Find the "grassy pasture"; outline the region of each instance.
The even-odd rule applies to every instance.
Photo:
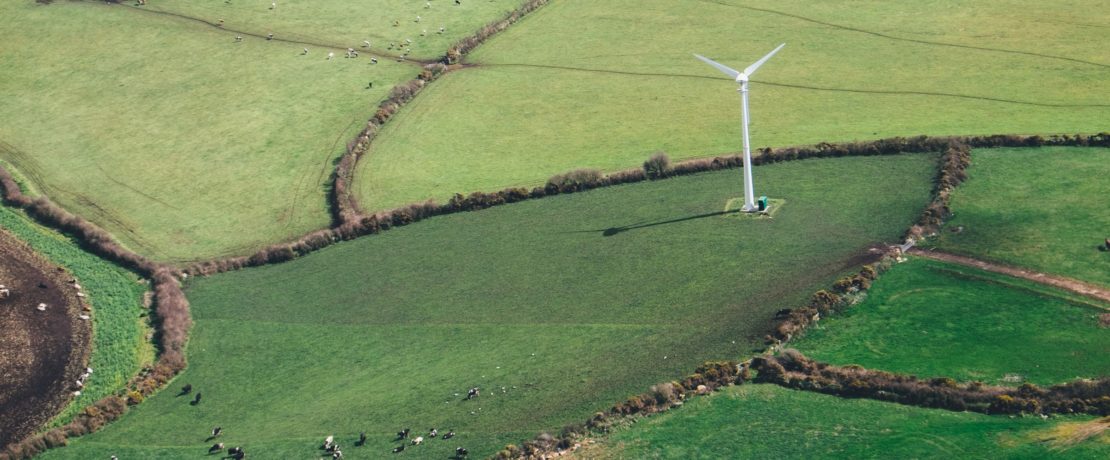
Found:
[[[68,407],[54,418],[60,424],[88,405],[118,390],[139,370],[140,366],[153,361],[154,351],[144,335],[150,330],[145,320],[140,318],[142,297],[146,289],[135,275],[81,249],[76,243],[57,233],[33,223],[22,213],[0,205],[0,226],[15,235],[53,263],[63,266],[79,280],[94,310],[92,345],[89,364],[94,370],[80,396],[74,399]]]
[[[172,389],[155,395],[109,428],[48,454],[46,458],[86,458],[102,456],[178,458],[201,454],[207,430],[218,424],[226,428],[225,443],[244,446],[250,455],[262,458],[308,458],[325,435],[336,434],[348,458],[376,458],[388,455],[393,434],[403,427],[453,429],[460,435],[450,442],[433,440],[404,454],[442,459],[460,444],[479,457],[545,430],[555,430],[658,382],[683,376],[704,360],[744,356],[760,345],[775,310],[802,302],[808,294],[861,263],[858,258],[869,244],[896,239],[927,201],[935,155],[797,161],[758,168],[768,192],[789,202],[772,220],[731,218],[719,214],[729,194],[739,191],[737,171],[724,171],[547,198],[482,211],[439,217],[377,235],[336,245],[291,262],[193,280],[187,290],[196,323],[189,346],[190,365],[173,386],[190,383],[205,396],[200,406],[192,407]],[[467,387],[483,389],[477,401],[462,401]],[[360,430],[370,434],[366,448],[351,446]]]
[[[934,244],[943,250],[1079,279],[1110,287],[1110,253],[1097,251],[1097,247],[1110,237],[1110,214],[1106,199],[1110,186],[1110,149],[1080,148],[1042,148],[1038,149],[996,149],[974,151],[968,180],[952,193],[953,217]],[[964,227],[960,233],[951,232],[956,227]]]
[[[974,458],[1040,459],[1049,458],[1091,459],[1104,458],[1110,453],[1110,436],[1104,434],[1072,444],[1062,441],[1079,426],[1090,421],[1090,417],[1056,418],[1045,421],[1034,417],[1017,419],[919,408],[869,400],[847,399],[767,385],[743,385],[706,397],[698,398],[681,408],[646,420],[612,434],[573,457],[590,459],[639,458]]]
[[[675,158],[708,156],[740,150],[739,101],[733,82],[691,56],[695,51],[741,69],[783,41],[788,46],[756,74],[752,88],[752,138],[755,146],[776,146],[903,135],[1072,132],[1105,130],[1110,109],[1110,49],[1102,45],[1110,40],[1110,14],[1095,1],[1083,0],[1063,4],[1018,0],[995,1],[857,2],[760,1],[560,0],[547,6],[478,49],[467,60],[473,66],[448,75],[407,108],[383,132],[360,167],[354,186],[365,208],[382,209],[429,198],[444,199],[454,193],[542,183],[550,175],[585,166],[609,170],[636,166],[660,149]],[[1066,59],[905,41],[914,40],[1046,54]],[[748,7],[764,8],[844,27],[837,27]]]
[[[825,319],[792,346],[815,359],[842,365],[850,364],[925,377],[944,376],[963,381],[979,380],[989,384],[1008,384],[1002,379],[1008,374],[1020,375],[1026,381],[1042,385],[1059,383],[1082,377],[1097,377],[1110,373],[1110,335],[1098,326],[1098,316],[1107,306],[1029,282],[975,269],[923,259],[912,259],[895,267],[876,283],[865,300],[844,314]]]
[[[413,40],[410,58],[435,60],[442,56],[451,45],[520,5],[523,0],[470,0],[455,6],[453,0],[379,0],[354,2],[349,0],[288,0],[273,2],[278,4],[271,10],[271,0],[158,0],[140,8],[199,18],[214,23],[223,18],[225,28],[261,35],[271,33],[286,39],[361,49],[364,40],[370,41],[372,51],[396,55],[401,53],[386,48],[390,42],[402,43],[406,38]]]
[[[366,58],[325,60],[325,49],[301,56],[301,46],[250,38],[235,44],[233,33],[175,17],[153,15],[100,2],[58,2],[43,6],[30,1],[0,2],[2,51],[0,61],[0,157],[64,207],[103,226],[136,252],[164,261],[186,261],[248,251],[328,225],[325,185],[334,161],[394,83],[416,75],[416,67],[385,60],[373,67]]]

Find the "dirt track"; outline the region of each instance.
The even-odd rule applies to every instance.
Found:
[[[28,247],[0,228],[0,283],[10,289],[11,296],[0,300],[0,447],[33,433],[64,407],[71,398],[74,383],[85,368],[91,334],[91,323],[78,318],[82,308],[68,275],[32,252]],[[45,312],[35,309],[41,303],[48,304]]]
[[[1029,270],[982,261],[977,259],[936,251],[928,251],[915,248],[910,250],[909,254],[921,257],[969,266],[992,272],[999,273],[1051,286],[1110,303],[1110,291],[1094,285],[1073,279]]]

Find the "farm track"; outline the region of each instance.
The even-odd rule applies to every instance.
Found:
[[[795,19],[841,30],[875,36],[881,38],[892,40],[934,46],[949,47],[999,53],[1021,55],[1058,60],[1105,68],[1110,68],[1110,64],[1096,62],[1062,56],[1016,50],[949,43],[900,37],[874,31],[858,28],[822,21],[791,13],[769,9],[749,6],[732,4],[720,1],[710,0],[699,0],[701,2],[777,15]]]
[[[301,38],[297,39],[283,38],[276,36],[270,38],[263,34],[243,30],[231,29],[205,19],[167,11],[160,11],[147,9],[137,6],[119,4],[129,9],[149,14],[166,16],[198,23],[230,33],[278,42],[301,45],[306,45],[343,51],[354,46],[326,43],[322,40],[311,38]],[[396,59],[400,56],[369,50],[360,51],[372,56],[387,59]],[[403,62],[419,66],[436,63],[435,61],[406,58]]]
[[[976,268],[987,271],[1006,275],[1065,290],[1076,294],[1110,303],[1110,290],[1070,278],[1038,272],[944,252],[914,248],[909,250],[909,254],[929,259],[952,263]]]
[[[946,97],[1012,104],[1056,108],[1110,108],[1110,104],[1071,104],[1049,103],[1008,99],[953,93],[907,90],[874,90],[851,88],[841,88],[791,84],[753,79],[752,81],[762,85],[815,91],[886,95],[917,96]],[[634,76],[688,78],[731,81],[731,79],[701,75],[637,72],[539,64],[515,63],[494,63],[492,64],[467,64],[462,68],[505,67],[516,67],[537,68],[595,73]]]

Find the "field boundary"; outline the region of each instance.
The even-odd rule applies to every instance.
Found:
[[[1030,270],[936,250],[924,250],[917,247],[908,251],[909,254],[921,257],[975,268],[994,273],[998,273],[1052,287],[1065,290],[1076,294],[1110,303],[1110,291],[1089,283],[1084,282],[1071,278]]]
[[[93,432],[126,413],[128,406],[136,404],[165,385],[178,373],[185,368],[186,362],[184,351],[191,322],[188,302],[180,288],[177,276],[184,275],[174,267],[153,262],[119,245],[109,233],[81,217],[71,214],[55,204],[44,195],[34,199],[24,195],[19,185],[7,170],[0,166],[0,193],[6,205],[23,210],[31,218],[43,225],[71,236],[86,250],[136,273],[152,283],[154,310],[155,344],[159,350],[159,356],[154,366],[141,372],[116,394],[104,398],[87,407],[66,424],[4,446],[0,454],[0,460],[10,460],[30,458],[48,449],[66,445],[68,439]]]
[[[154,262],[120,245],[109,233],[82,217],[70,213],[54,203],[44,193],[33,199],[23,194],[23,190],[9,171],[0,164],[0,195],[5,205],[20,209],[42,225],[72,236],[86,250],[135,272],[152,283],[155,332],[154,342],[160,352],[153,368],[143,370],[116,394],[102,399],[87,407],[67,424],[1,447],[0,460],[30,459],[48,449],[66,446],[68,439],[94,432],[126,413],[128,406],[141,403],[143,399],[162,388],[186,367],[185,348],[192,323],[188,301],[181,289],[180,279],[185,279],[189,274],[171,265]],[[364,153],[367,144],[379,126],[430,82],[448,69],[443,63],[427,64],[417,78],[393,88],[389,98],[379,104],[379,109],[362,133],[348,145],[348,154],[338,161],[334,176],[333,196],[341,197],[335,192],[349,176],[341,174],[344,161],[359,149]],[[529,0],[502,19],[489,24],[449,49],[448,53],[461,57],[493,35],[503,30],[527,14],[546,4],[550,0]],[[336,200],[335,215],[342,223],[342,200]],[[300,240],[312,240],[329,229],[310,233]],[[202,19],[176,15],[182,18],[222,28]],[[352,203],[353,209],[357,210],[357,203]],[[353,161],[348,164],[353,172]]]
[[[706,363],[683,382],[668,382],[652,386],[650,392],[634,396],[604,412],[598,412],[584,423],[567,425],[558,436],[542,433],[518,446],[511,443],[494,456],[499,459],[540,459],[558,456],[581,447],[583,439],[592,433],[605,433],[614,427],[634,422],[633,418],[659,413],[681,405],[690,394],[706,395],[724,386],[747,383],[772,383],[791,389],[813,391],[844,397],[866,398],[908,405],[960,411],[970,410],[990,414],[1016,414],[1087,413],[1106,416],[1110,413],[1110,377],[1093,380],[1082,379],[1044,389],[1028,383],[1016,388],[986,386],[979,382],[959,384],[954,379],[942,377],[919,381],[916,377],[866,369],[857,366],[839,367],[813,361],[795,350],[782,348],[785,343],[799,336],[822,317],[848,309],[862,299],[873,283],[903,255],[899,245],[878,251],[876,262],[862,266],[858,274],[836,280],[831,289],[817,290],[806,306],[778,311],[773,332],[765,337],[769,348],[763,353],[724,372],[718,367],[709,383],[691,388],[689,384],[710,375],[708,369],[721,363]],[[1110,140],[1107,134],[1098,134],[1099,140],[1092,144],[1090,138],[1063,136],[1047,145],[1041,136],[988,136],[984,138],[949,137],[937,171],[932,200],[906,235],[908,241],[934,234],[951,214],[949,206],[951,192],[967,178],[966,170],[971,164],[971,148],[1014,146],[1066,145],[1103,146]],[[665,158],[654,157],[643,165],[646,172],[657,178],[668,177]],[[758,372],[753,380],[751,370]]]
[[[1095,379],[1081,379],[1044,388],[1027,382],[1016,388],[984,385],[980,381],[960,384],[948,377],[920,379],[915,376],[868,369],[857,366],[841,367],[815,361],[792,349],[788,349],[776,356],[756,357],[750,366],[758,372],[755,382],[772,383],[788,388],[854,398],[865,398],[907,405],[956,411],[972,411],[990,415],[1009,414],[1087,414],[1103,416],[1110,415],[1110,377]]]
[[[361,213],[354,201],[342,199],[349,187],[349,179],[341,178],[352,172],[360,154],[345,154],[337,168],[333,199],[338,212],[333,227],[314,231],[292,242],[271,245],[251,255],[209,260],[188,265],[183,271],[191,275],[207,275],[291,260],[336,243],[410,224],[431,217],[478,210],[555,195],[573,193],[618,185],[742,167],[742,156],[735,154],[685,160],[673,164],[663,156],[661,164],[654,164],[654,157],[645,162],[642,168],[631,168],[604,174],[594,169],[580,169],[552,176],[545,185],[531,188],[511,187],[495,192],[474,192],[467,195],[457,194],[443,205],[430,200],[370,214]],[[885,138],[871,141],[835,143],[826,142],[808,145],[757,149],[758,155],[753,157],[753,166],[811,158],[826,158],[940,152],[954,141],[975,148],[1061,146],[1110,147],[1110,133],[1099,134],[1049,135],[926,136]],[[366,144],[373,138],[365,133],[351,143],[353,151],[365,152]],[[931,211],[937,215],[948,215],[946,193],[944,202]],[[918,225],[911,230],[923,234],[933,225]]]
[[[377,112],[367,122],[366,127],[347,145],[347,153],[341,157],[336,165],[332,178],[332,188],[329,199],[335,227],[352,226],[366,214],[357,201],[350,193],[350,185],[359,160],[367,153],[370,144],[380,130],[399,110],[410,102],[429,83],[448,71],[460,68],[457,64],[476,47],[536,10],[549,3],[550,0],[527,0],[517,8],[506,14],[504,18],[492,22],[481,28],[469,37],[462,38],[448,49],[439,63],[430,63],[424,66],[424,70],[414,79],[394,87],[387,99],[379,104]]]

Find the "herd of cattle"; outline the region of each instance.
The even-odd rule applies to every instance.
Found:
[[[396,441],[411,440],[407,444],[403,442],[397,447],[392,449],[392,453],[401,453],[409,446],[419,446],[425,441],[425,436],[417,436],[410,439],[411,428],[405,428],[397,433]],[[328,435],[319,448],[330,454],[333,460],[338,460],[344,458],[340,446],[336,443],[333,435]],[[242,460],[246,454],[242,447],[227,448],[227,455],[222,459]],[[439,437],[443,440],[449,440],[457,435],[453,430],[449,430],[440,437],[439,432],[435,427],[429,429],[427,436],[430,439]],[[227,447],[221,442],[215,442],[208,450],[209,455],[221,452]],[[212,429],[211,434],[205,441],[211,441],[219,437],[223,432],[223,427],[217,426]],[[455,449],[455,459],[465,459],[469,454],[468,450],[460,446]],[[468,390],[465,400],[470,400],[478,396],[480,392],[479,388],[475,387]],[[366,432],[361,432],[355,445],[360,447],[366,444],[367,438]],[[179,396],[192,393],[194,387],[190,384],[186,384],[181,389]],[[190,404],[195,406],[201,402],[201,393],[198,391]]]

